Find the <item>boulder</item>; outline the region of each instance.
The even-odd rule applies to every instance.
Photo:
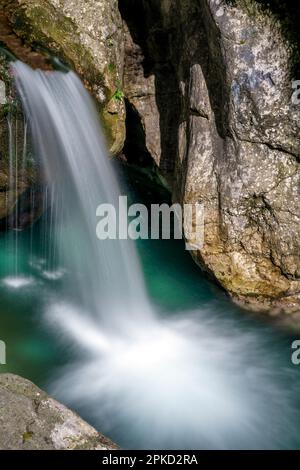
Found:
[[[118,446],[99,433],[76,414],[48,395],[27,379],[11,374],[0,374],[0,450],[117,450]]]

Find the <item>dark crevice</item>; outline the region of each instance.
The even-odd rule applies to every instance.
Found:
[[[228,123],[228,116],[229,94],[226,79],[226,70],[222,55],[220,43],[220,33],[211,16],[206,0],[201,0],[197,3],[183,4],[180,0],[175,0],[166,16],[160,0],[119,0],[119,7],[122,17],[128,28],[134,43],[138,45],[142,51],[143,59],[142,63],[144,78],[154,74],[156,103],[159,114],[159,120],[161,151],[159,166],[161,172],[171,185],[174,180],[179,145],[178,138],[178,128],[183,121],[188,122],[191,114],[188,92],[184,96],[182,83],[188,91],[190,77],[190,71],[193,65],[199,64],[202,70],[208,90],[210,102],[214,115],[218,134],[223,138],[231,135]],[[185,21],[190,21],[187,29]]]
[[[126,138],[123,151],[125,155],[127,162],[131,164],[137,164],[141,166],[149,166],[153,164],[153,161],[151,155],[147,149],[146,145],[145,136],[145,132],[141,122],[140,116],[134,107],[133,107],[126,98],[125,102],[126,108]]]
[[[178,64],[173,62],[172,53],[172,44],[175,39],[174,35],[175,31],[163,26],[164,21],[161,10],[161,2],[154,0],[147,1],[141,0],[119,0],[119,8],[123,19],[127,25],[134,43],[139,45],[142,51],[143,57],[142,67],[144,76],[148,77],[153,74],[155,78],[155,86],[156,102],[159,113],[159,120],[161,144],[161,152],[159,168],[161,172],[167,179],[171,180],[173,176],[177,150],[178,146],[178,128],[180,120],[181,108],[181,104],[179,86],[177,75],[177,68]]]

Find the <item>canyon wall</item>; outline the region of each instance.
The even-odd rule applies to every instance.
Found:
[[[242,0],[103,0],[94,1],[37,0],[0,0],[1,41],[8,50],[31,65],[48,69],[58,66],[53,61],[54,56],[77,71],[97,101],[107,134],[110,150],[114,155],[123,150],[129,162],[141,165],[152,163],[172,192],[174,203],[203,203],[205,208],[205,243],[192,253],[195,261],[239,303],[251,308],[297,319],[300,313],[300,267],[299,148],[300,107],[293,99],[292,79],[297,79],[300,60],[298,37],[295,31],[300,11],[289,2]],[[1,108],[1,135],[7,135],[6,120],[11,108],[4,102]],[[9,89],[9,77],[1,58],[0,78]],[[1,168],[0,181],[2,198],[7,188],[3,163]],[[3,141],[8,149],[8,139],[2,138],[1,154],[4,159]],[[127,116],[125,141],[125,104]]]
[[[197,263],[206,271],[239,303],[255,310],[270,311],[275,314],[288,313],[296,318],[300,312],[300,182],[299,149],[300,106],[292,102],[292,81],[297,69],[298,48],[293,34],[293,22],[287,23],[290,17],[281,17],[254,1],[223,2],[216,0],[137,1],[129,0],[122,3],[121,13],[126,24],[125,92],[130,104],[137,112],[141,126],[145,131],[145,146],[171,187],[174,202],[189,203],[205,203],[205,244],[192,253]]]

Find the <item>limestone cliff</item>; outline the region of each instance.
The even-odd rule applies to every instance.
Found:
[[[257,310],[289,313],[298,316],[300,312],[300,183],[299,151],[300,107],[292,102],[292,84],[298,60],[298,46],[294,39],[291,23],[284,21],[262,2],[206,0],[146,1],[128,0],[120,3],[126,31],[126,49],[125,90],[130,104],[138,113],[140,124],[145,131],[145,146],[172,187],[174,201],[194,203],[203,202],[205,206],[205,244],[192,254],[198,264],[207,271],[239,302]]]

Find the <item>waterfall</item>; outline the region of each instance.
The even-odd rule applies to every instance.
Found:
[[[96,110],[87,91],[74,73],[34,71],[20,62],[14,62],[12,69],[28,121],[35,154],[45,186],[44,209],[49,208],[47,223],[50,265],[44,270],[44,260],[38,260],[38,267],[48,280],[64,275],[64,289],[45,297],[45,320],[55,335],[60,335],[66,348],[75,349],[74,360],[60,372],[51,385],[54,394],[76,408],[103,432],[107,433],[125,447],[137,448],[232,449],[287,448],[292,434],[296,435],[298,415],[291,398],[290,377],[274,356],[264,329],[252,332],[231,319],[212,302],[208,307],[204,305],[194,312],[183,312],[167,319],[153,309],[149,302],[135,246],[130,240],[98,240],[96,236],[96,208],[101,202],[117,206],[121,190],[107,153]]]
[[[70,295],[79,302],[84,310],[102,320],[108,326],[119,327],[123,320],[125,324],[135,321],[137,315],[151,315],[142,275],[134,245],[130,240],[107,240],[101,243],[96,236],[96,208],[101,203],[108,203],[117,208],[120,189],[110,164],[95,107],[89,95],[74,72],[64,73],[60,72],[46,73],[38,70],[34,71],[21,62],[15,62],[12,66],[16,82],[30,125],[35,154],[39,160],[46,187],[46,206],[50,205],[50,231],[53,224],[56,228],[61,227],[60,239],[55,240],[60,254],[64,259],[64,267],[71,274]]]
[[[12,260],[9,264],[13,261],[13,266],[7,266],[11,274],[4,279],[4,284],[13,288],[18,288],[29,284],[30,280],[23,277],[20,273],[19,242],[19,233],[22,227],[22,212],[23,208],[22,193],[26,184],[27,162],[26,156],[27,148],[27,122],[24,116],[22,121],[16,112],[9,112],[7,116],[8,142],[8,189],[6,197],[6,229],[10,229],[7,239],[7,250],[13,253]]]

